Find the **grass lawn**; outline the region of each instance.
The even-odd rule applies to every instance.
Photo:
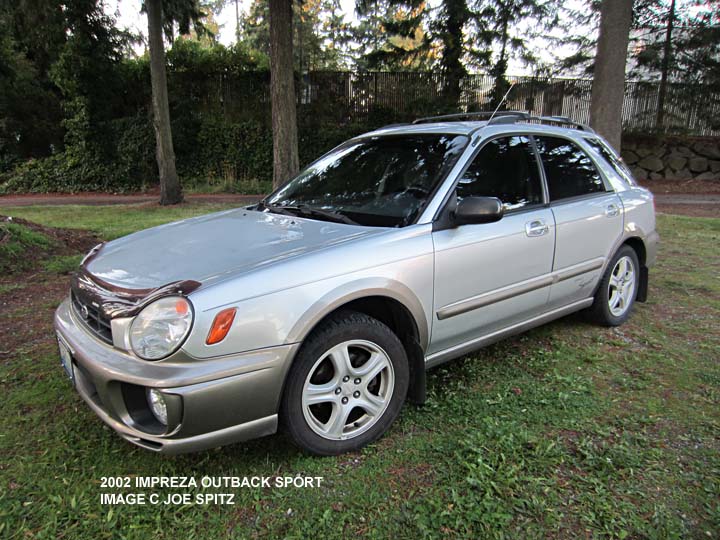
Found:
[[[720,534],[720,365],[720,220],[660,215],[661,254],[652,272],[649,303],[639,305],[628,324],[616,329],[595,327],[574,315],[428,372],[429,400],[424,407],[407,406],[387,437],[358,453],[330,459],[305,456],[280,435],[192,455],[165,457],[132,447],[103,426],[68,385],[60,369],[50,323],[53,308],[64,295],[68,260],[46,265],[32,280],[54,286],[52,296],[35,297],[29,285],[19,278],[0,287],[0,303],[25,293],[23,304],[12,303],[0,313],[0,325],[20,326],[34,319],[44,330],[16,350],[6,351],[0,342],[0,537],[95,539],[109,538],[202,539],[270,537],[301,538],[649,538],[718,538]],[[215,489],[236,494],[234,506],[103,506],[100,496],[102,476],[268,476],[297,474],[325,477],[321,489]],[[174,219],[218,209],[207,204],[168,209],[144,206],[15,208],[0,211],[46,225],[90,229],[107,238]]]
[[[142,204],[95,206],[81,205],[37,206],[4,208],[0,206],[0,214],[24,218],[30,221],[53,227],[73,228],[90,230],[99,234],[108,241],[139,230],[198,215],[232,208],[237,205],[223,204],[184,204],[176,206],[164,207],[154,204]]]

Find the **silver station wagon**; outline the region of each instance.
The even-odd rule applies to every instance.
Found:
[[[125,439],[144,448],[167,453],[193,451],[271,434],[281,426],[300,447],[315,454],[330,455],[355,450],[379,438],[396,419],[405,401],[425,401],[425,370],[508,336],[582,309],[601,325],[619,325],[627,319],[635,301],[645,301],[657,240],[652,194],[637,185],[615,152],[593,130],[560,117],[533,117],[522,113],[502,112],[495,115],[451,115],[386,127],[357,137],[330,151],[257,205],[198,217],[149,229],[97,246],[88,254],[72,281],[70,296],[57,309],[55,320],[62,364],[76,389],[94,412]]]

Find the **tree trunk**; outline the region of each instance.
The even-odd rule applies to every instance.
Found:
[[[236,26],[236,43],[240,43],[241,39],[241,28],[240,19],[239,4],[239,0],[235,0],[235,4]]]
[[[448,110],[457,110],[462,92],[461,85],[462,79],[468,74],[462,62],[462,57],[464,50],[463,42],[464,36],[464,29],[469,17],[466,0],[444,0],[443,4],[446,19],[442,34],[443,49],[441,63],[445,76],[444,96]]]
[[[594,73],[590,111],[590,125],[615,148],[619,151],[621,144],[622,122],[622,108],[624,97],[626,61],[632,15],[632,0],[602,0],[600,28]]]
[[[296,112],[296,103],[294,87],[293,54],[292,0],[269,0],[271,84],[272,120],[273,140],[273,187],[276,188],[297,174],[299,166]]]
[[[661,69],[661,78],[658,97],[658,107],[656,119],[656,128],[662,129],[664,126],[664,121],[665,105],[667,89],[667,83],[670,60],[672,52],[672,36],[674,25],[676,1],[672,0],[671,3],[666,29],[666,33],[663,54]]]
[[[162,30],[162,7],[161,0],[146,0],[146,6],[148,21],[148,32],[149,40],[153,114],[156,143],[156,156],[159,170],[160,188],[160,205],[176,204],[182,202],[183,196],[176,170],[171,130],[166,77],[165,58]]]
[[[502,101],[509,87],[509,83],[506,79],[507,66],[506,51],[508,39],[509,39],[508,32],[509,17],[505,14],[502,21],[501,40],[501,48],[498,60],[491,70],[494,80],[494,86],[491,93],[491,100],[490,105],[492,109],[502,106]]]

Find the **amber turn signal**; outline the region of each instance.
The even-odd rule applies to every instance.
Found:
[[[221,342],[226,336],[232,325],[236,312],[236,308],[229,308],[221,311],[216,315],[206,341],[206,344],[211,345]]]

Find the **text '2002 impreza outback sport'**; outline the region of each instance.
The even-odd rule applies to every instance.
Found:
[[[270,434],[282,425],[298,445],[315,454],[330,455],[357,449],[380,437],[394,421],[406,400],[424,401],[426,369],[508,336],[584,308],[601,325],[619,325],[627,319],[635,301],[644,301],[657,243],[652,195],[637,185],[614,151],[592,130],[563,119],[504,112],[483,120],[440,117],[382,129],[356,137],[327,153],[259,204],[159,226],[98,246],[88,254],[72,281],[71,293],[56,311],[55,321],[62,363],[76,390],[101,419],[126,439],[144,448],[169,453],[192,451]]]

